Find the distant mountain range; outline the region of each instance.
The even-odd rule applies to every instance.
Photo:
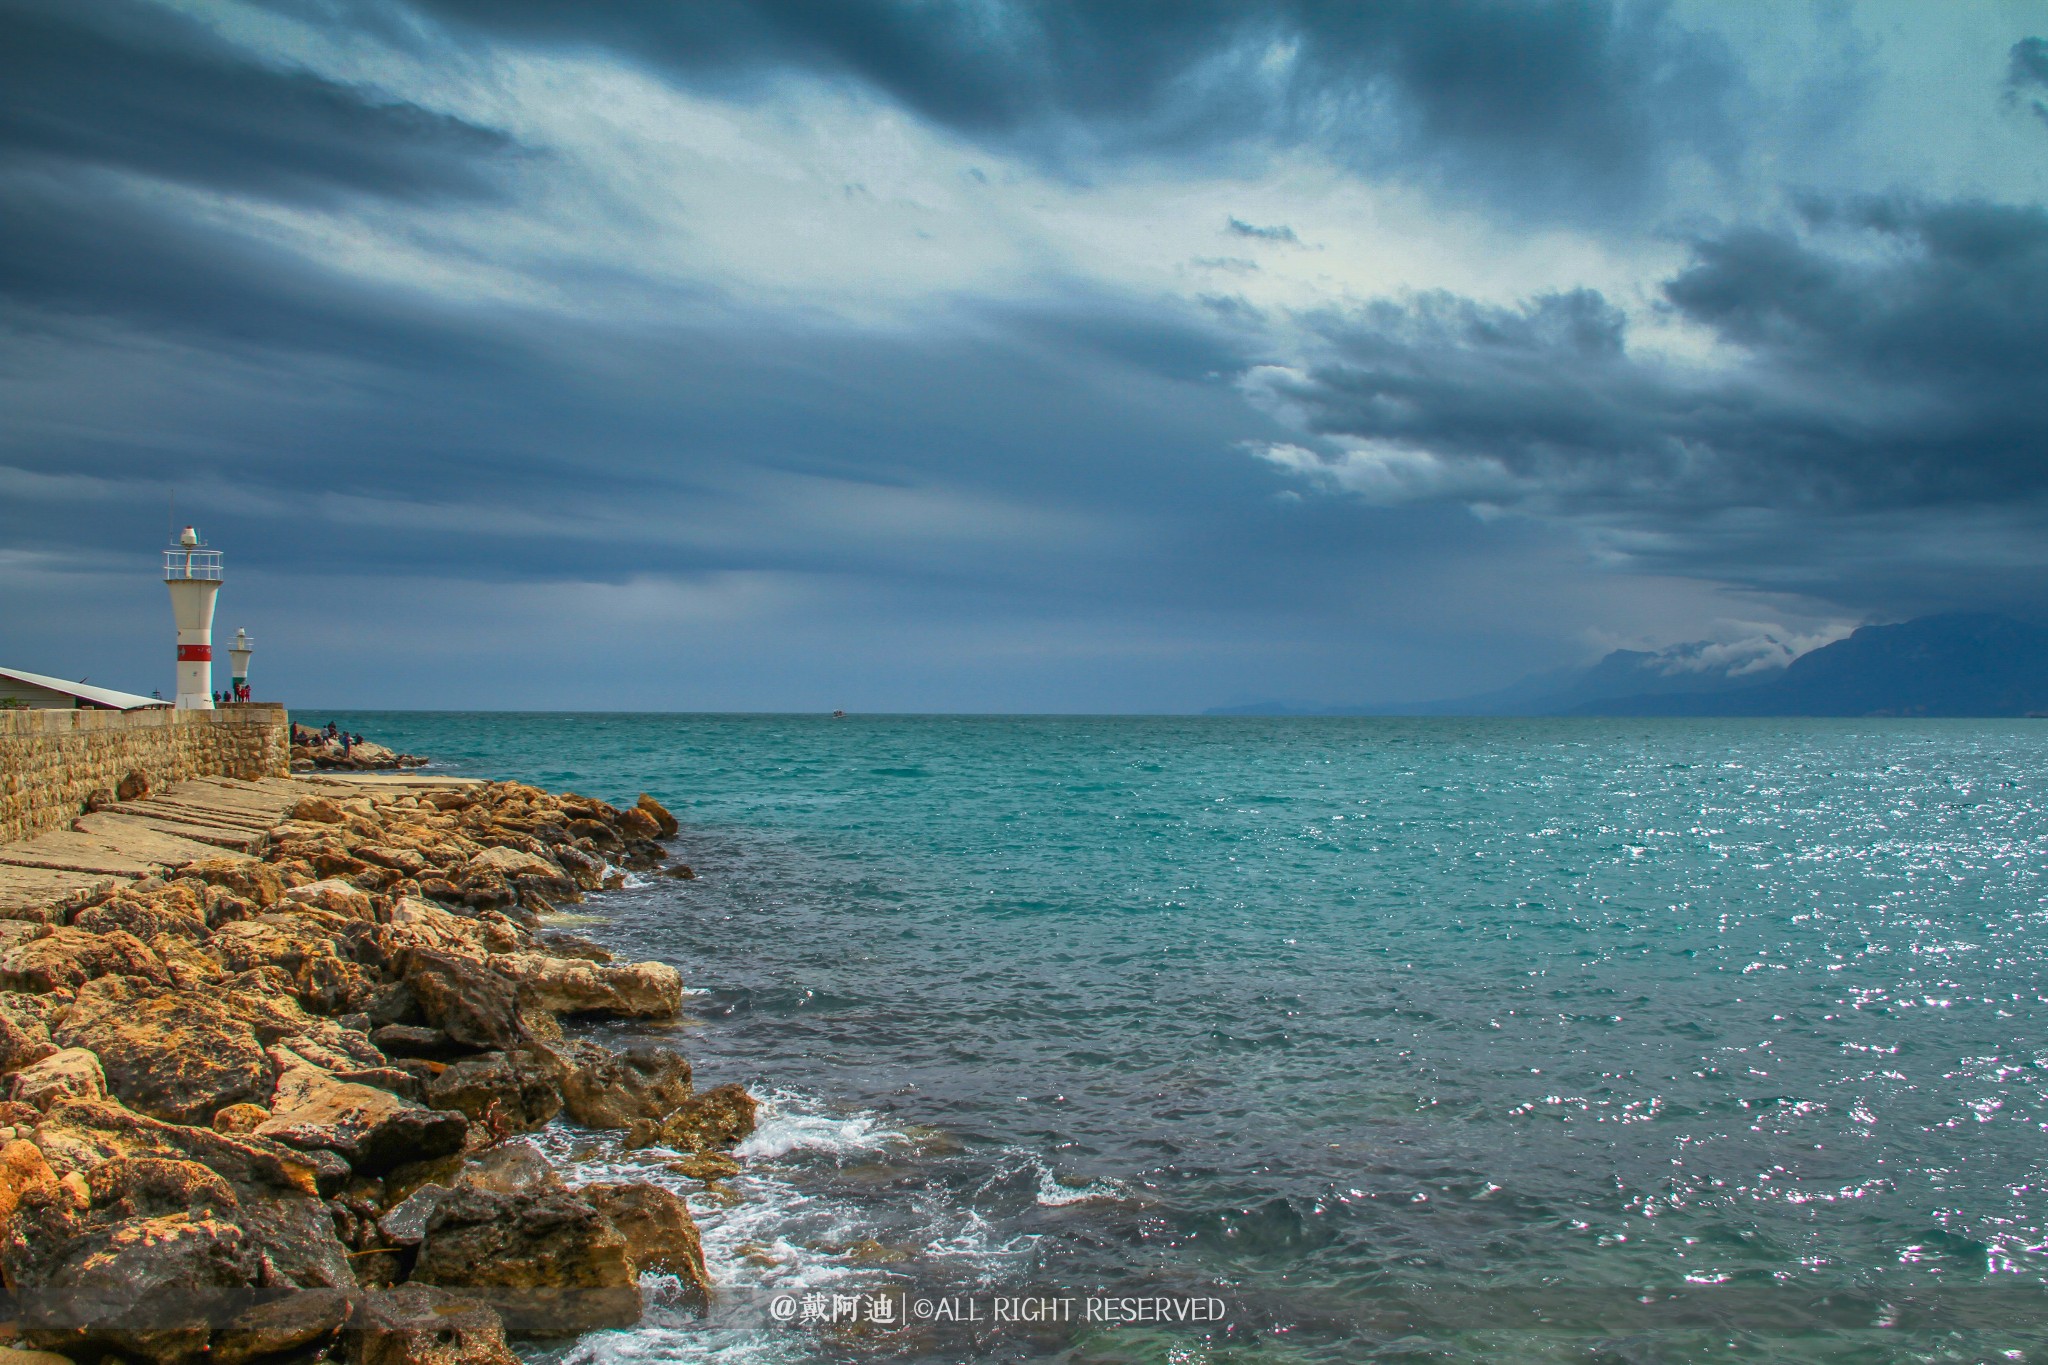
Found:
[[[1783,666],[1760,666],[1755,654],[1724,660],[1722,648],[1703,641],[1656,651],[1615,650],[1593,665],[1533,675],[1507,688],[1443,701],[1404,705],[1310,708],[1265,704],[1213,709],[1209,714],[1740,716],[2013,716],[2048,712],[2048,630],[1995,614],[1956,613],[1921,618],[1901,624],[1863,627],[1847,637],[1798,656]]]

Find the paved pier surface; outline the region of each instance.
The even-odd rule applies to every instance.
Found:
[[[77,818],[70,827],[0,846],[0,919],[12,911],[46,904],[74,891],[96,887],[112,879],[136,880],[197,859],[255,855],[269,831],[300,798],[313,793],[348,794],[365,790],[413,791],[473,784],[478,779],[371,774],[323,774],[305,777],[256,779],[202,778],[181,782],[136,801],[119,803]]]

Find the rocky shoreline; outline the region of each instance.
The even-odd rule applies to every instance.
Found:
[[[665,1048],[612,1049],[563,1035],[564,1017],[673,1017],[683,986],[672,966],[617,962],[596,943],[542,927],[551,910],[622,882],[628,870],[692,875],[661,846],[678,824],[651,796],[630,807],[498,781],[391,792],[309,788],[252,859],[203,859],[162,876],[72,895],[0,923],[0,1271],[9,1297],[0,1365],[27,1365],[26,1346],[59,1362],[345,1359],[357,1365],[507,1365],[506,1333],[559,1336],[639,1321],[646,1275],[700,1310],[712,1292],[696,1227],[682,1198],[654,1183],[569,1184],[522,1135],[562,1117],[587,1129],[623,1130],[624,1147],[667,1149],[670,1169],[710,1184],[739,1170],[729,1150],[753,1129],[756,1102],[737,1085],[695,1091],[688,1061]]]

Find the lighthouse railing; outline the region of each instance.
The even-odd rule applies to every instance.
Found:
[[[222,551],[177,548],[165,551],[164,577],[166,582],[187,581],[222,581]]]

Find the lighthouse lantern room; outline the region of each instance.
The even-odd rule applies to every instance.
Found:
[[[221,552],[205,548],[194,527],[185,527],[172,547],[166,550],[164,578],[171,595],[177,629],[177,678],[176,705],[179,709],[213,709],[211,631],[216,599],[223,578]]]

